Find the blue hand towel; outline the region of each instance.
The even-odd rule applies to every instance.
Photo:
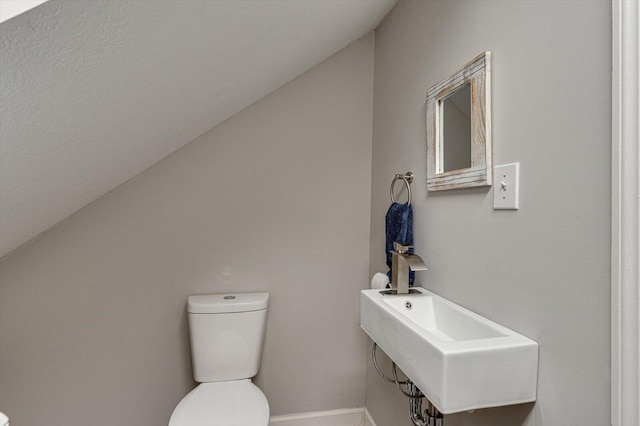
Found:
[[[392,259],[393,243],[396,242],[406,245],[413,245],[413,228],[412,207],[408,204],[401,204],[393,202],[386,215],[385,221],[386,241],[386,263],[390,269],[392,265]],[[413,285],[415,273],[410,271],[409,280],[409,284]],[[391,270],[387,274],[391,280]],[[413,254],[413,248],[408,251]]]

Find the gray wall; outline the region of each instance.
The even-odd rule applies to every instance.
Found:
[[[416,253],[422,255],[431,270],[417,274],[417,281],[434,292],[536,340],[540,346],[538,399],[536,403],[448,416],[447,425],[579,425],[600,426],[609,424],[610,270],[610,158],[611,4],[609,0],[543,1],[400,1],[376,32],[371,241],[371,274],[384,269],[384,216],[389,204],[388,187],[393,174],[412,170],[416,176],[413,186]],[[520,161],[521,203],[518,212],[492,210],[492,190],[482,189],[426,194],[425,92],[428,88],[486,49],[493,52],[493,141],[495,165]],[[366,404],[380,426],[410,425],[407,399],[376,375],[369,362]]]
[[[0,407],[16,426],[111,425],[165,425],[174,407],[193,386],[185,308],[186,296],[199,293],[269,291],[271,299],[262,369],[256,380],[269,400],[273,415],[358,406],[364,405],[366,339],[358,325],[358,294],[368,281],[373,79],[373,37],[369,35],[240,113],[161,162],[80,211],[18,251],[3,258],[0,267]]]

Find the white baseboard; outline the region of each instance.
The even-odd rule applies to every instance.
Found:
[[[364,425],[367,426],[377,426],[373,418],[367,408],[365,406],[364,413],[365,420]]]
[[[304,413],[276,416],[271,417],[269,425],[272,426],[376,426],[371,416],[366,408],[354,408],[350,409],[343,409]]]

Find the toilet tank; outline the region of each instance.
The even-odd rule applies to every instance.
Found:
[[[187,309],[190,333],[193,373],[196,382],[213,382],[246,379],[255,376],[259,370],[265,333],[269,293],[238,293],[231,294],[197,295],[188,297]]]

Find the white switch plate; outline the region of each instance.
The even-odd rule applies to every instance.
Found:
[[[517,210],[519,207],[519,163],[505,164],[507,165],[496,166],[494,170],[494,210]]]

